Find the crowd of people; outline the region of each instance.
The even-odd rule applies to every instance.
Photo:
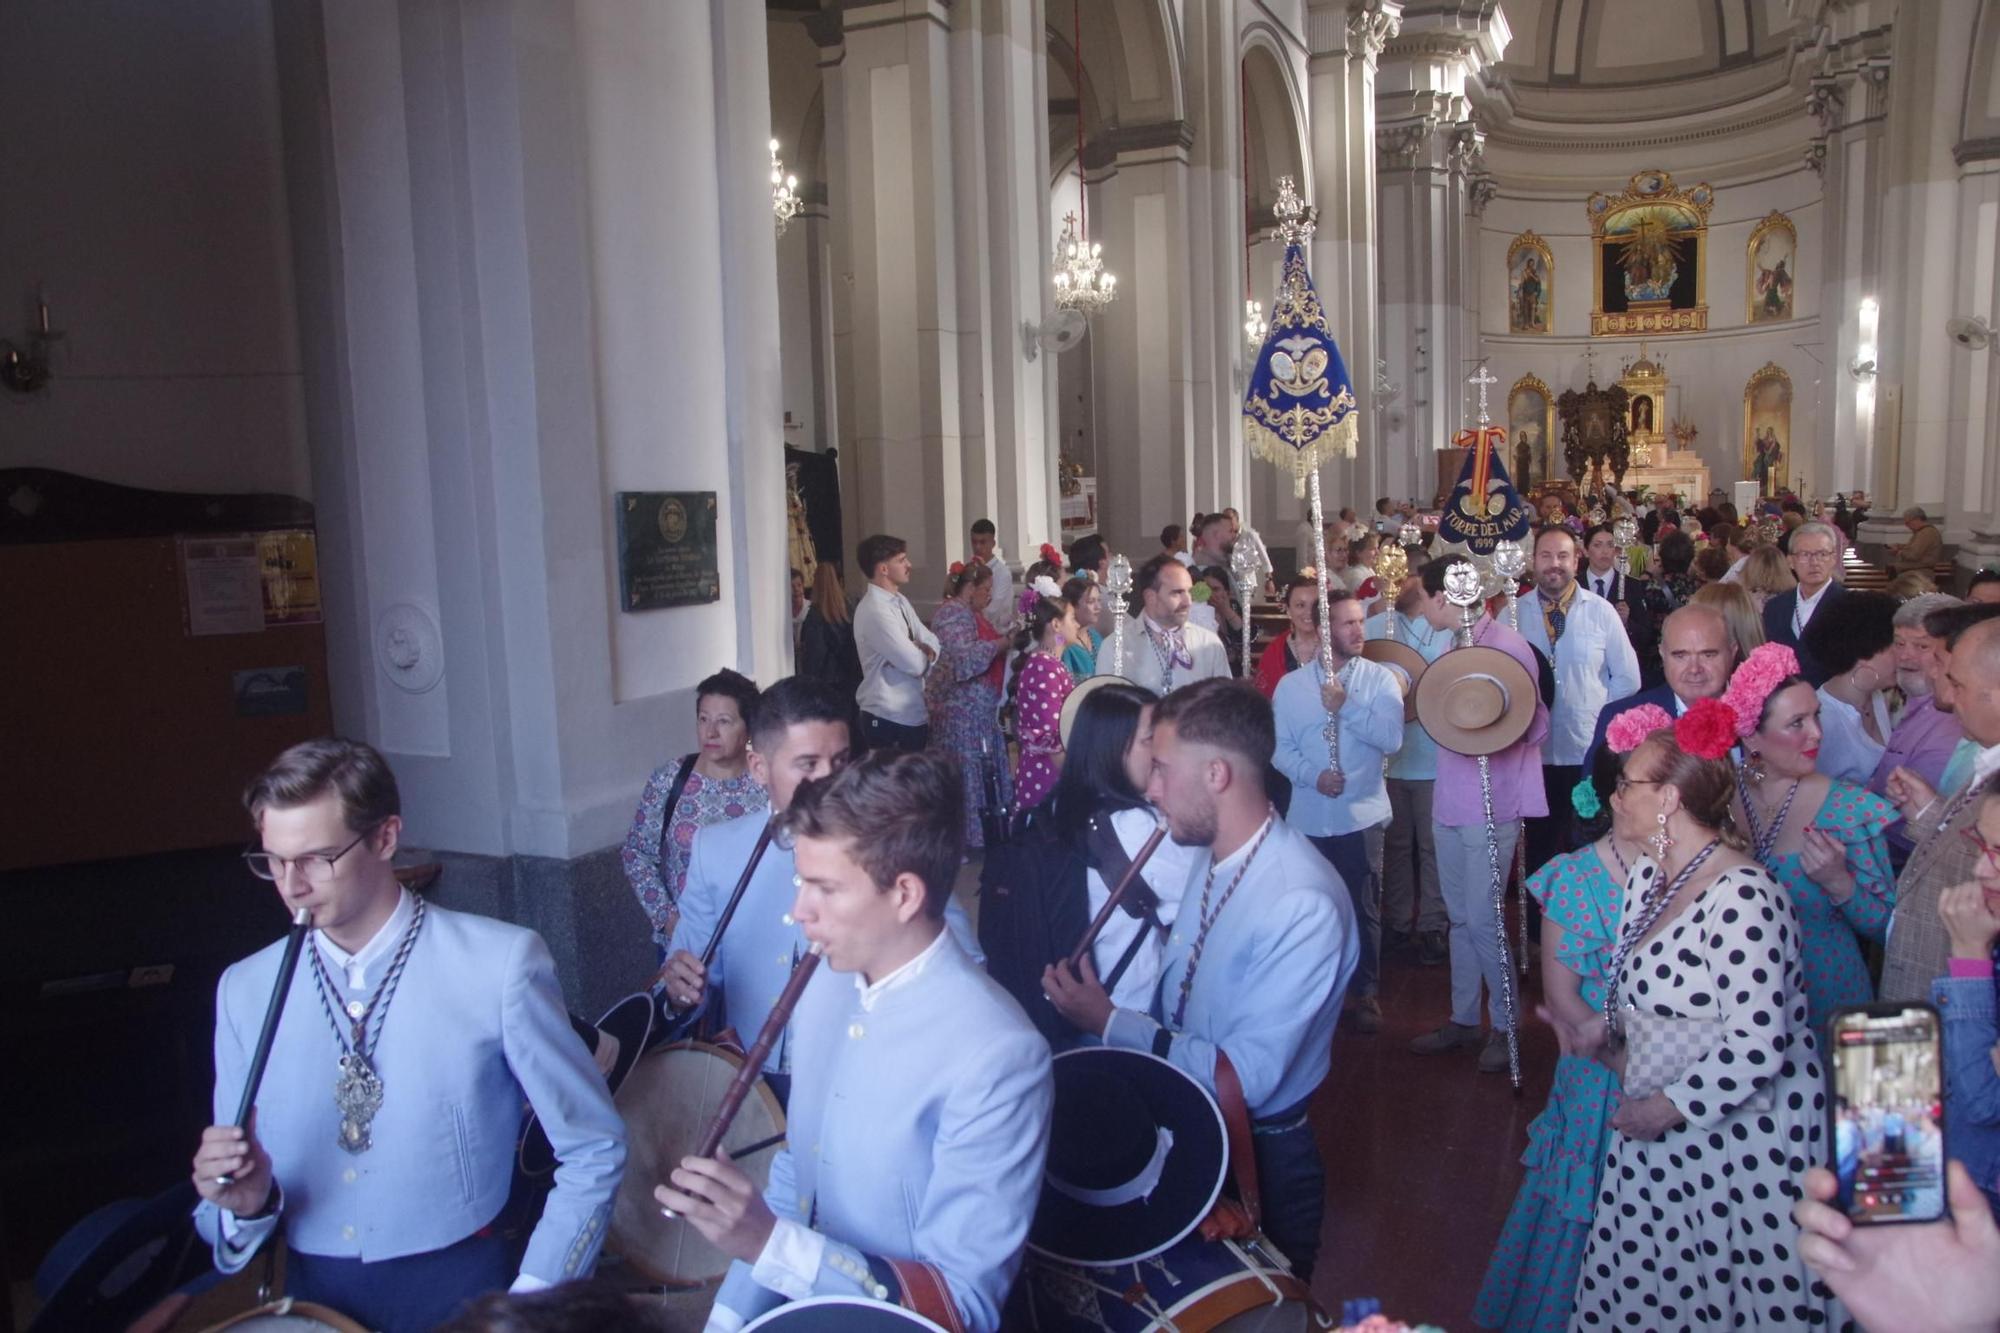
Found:
[[[1803,513],[1741,526],[1718,494],[1684,513],[1669,498],[1590,524],[1551,496],[1510,595],[1465,595],[1465,555],[1439,549],[1389,500],[1295,541],[1328,561],[1248,591],[1230,573],[1240,523],[1228,510],[1167,527],[1118,608],[1097,537],[1011,568],[981,520],[924,618],[907,592],[917,572],[901,538],[870,535],[854,553],[865,592],[850,605],[828,563],[792,586],[797,674],[761,687],[725,669],[696,688],[696,752],[666,760],[647,781],[622,860],[660,955],[659,1020],[677,1031],[761,1032],[779,1014],[761,1075],[791,1115],[764,1190],[725,1155],[684,1160],[654,1197],[734,1260],[707,1327],[728,1333],[784,1302],[814,1295],[907,1296],[929,1281],[957,1325],[1000,1328],[1021,1270],[1059,1105],[1052,1053],[1099,1046],[1155,1054],[1245,1117],[1264,1237],[1302,1279],[1316,1264],[1326,1183],[1307,1109],[1335,1059],[1335,1034],[1380,1035],[1385,957],[1449,968],[1449,1003],[1409,1049],[1487,1078],[1510,1070],[1513,1022],[1548,1023],[1562,1052],[1472,1318],[1489,1329],[1947,1326],[1885,1313],[1982,1309],[1995,1284],[1963,1273],[1923,1290],[1908,1265],[2000,1257],[1988,1203],[2000,1210],[2000,795],[2000,576],[1976,579],[1971,597],[1847,591],[1838,580],[1847,534]],[[387,873],[400,827],[392,774],[368,747],[326,741],[282,757],[248,798],[263,848],[252,860],[317,927],[310,955],[343,1078],[331,1104],[267,1100],[251,1128],[225,1122],[277,945],[231,971],[218,1024],[218,1116],[194,1163],[203,1227],[223,1267],[241,1267],[286,1211],[305,1289],[400,1328],[494,1287],[536,1288],[587,1273],[602,1242],[625,1151],[600,1070],[561,1012],[547,955],[531,934],[425,907]],[[1935,1001],[1942,1013],[1951,1220],[1885,1233],[1853,1227],[1837,1200],[1845,1121],[1829,1111],[1822,1036],[1829,1014],[1871,1000]],[[540,1219],[511,1253],[463,1222],[492,1194],[492,1134],[461,1117],[447,1188],[467,1205],[392,1227],[355,1195],[351,1127],[404,1155],[424,1141],[393,1092],[438,1084],[532,1103],[564,1165]],[[1072,966],[996,930],[1028,902],[1087,921],[1134,865],[1137,887]],[[493,1061],[424,1071],[427,1015],[491,1002]],[[1532,900],[1541,1004],[1519,1012],[1495,879],[1518,879]],[[380,1026],[404,969],[425,1013]],[[981,853],[978,927],[953,888]],[[1242,644],[1264,596],[1280,609],[1261,648]],[[1436,675],[1445,704],[1417,714],[1411,682]],[[806,955],[826,957],[802,992],[787,984]]]

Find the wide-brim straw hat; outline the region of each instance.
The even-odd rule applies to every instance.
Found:
[[[1417,719],[1440,748],[1471,757],[1495,754],[1518,742],[1531,726],[1539,698],[1536,677],[1508,653],[1488,646],[1456,647],[1428,665],[1415,690]]]
[[[1382,639],[1371,639],[1365,643],[1362,654],[1365,659],[1387,667],[1396,678],[1403,693],[1405,722],[1416,719],[1416,685],[1426,671],[1429,665],[1418,651],[1401,642]]]

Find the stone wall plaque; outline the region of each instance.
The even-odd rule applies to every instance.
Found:
[[[716,525],[717,503],[716,492],[620,492],[616,494],[621,609],[628,612],[715,602],[720,596]]]

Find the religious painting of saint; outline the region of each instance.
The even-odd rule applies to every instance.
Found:
[[[1634,397],[1631,407],[1631,434],[1651,434],[1654,430],[1654,406],[1651,398],[1647,396]]]
[[[1524,490],[1552,481],[1556,475],[1551,453],[1553,425],[1552,399],[1548,386],[1538,377],[1531,374],[1522,377],[1511,388],[1507,401],[1507,431],[1513,446],[1514,476],[1517,486]]]
[[[1793,298],[1797,264],[1797,234],[1793,223],[1781,213],[1773,211],[1754,228],[1748,245],[1748,323],[1786,321],[1794,317]]]
[[[1788,487],[1791,468],[1790,449],[1790,419],[1793,391],[1790,375],[1774,363],[1768,363],[1751,376],[1744,391],[1745,417],[1743,455],[1743,479],[1757,482],[1760,496],[1775,496]]]
[[[1549,248],[1533,231],[1518,235],[1510,246],[1508,254],[1508,326],[1511,333],[1550,333],[1553,290],[1553,259]]]

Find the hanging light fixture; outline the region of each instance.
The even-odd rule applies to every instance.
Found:
[[[1073,78],[1077,104],[1077,146],[1076,167],[1079,185],[1079,212],[1065,214],[1063,232],[1057,243],[1052,267],[1056,306],[1077,311],[1087,316],[1096,313],[1116,298],[1116,276],[1103,270],[1101,244],[1089,241],[1087,227],[1087,191],[1083,175],[1083,88],[1080,27],[1081,0],[1076,0],[1073,45],[1075,60]]]
[[[801,211],[802,201],[797,192],[797,178],[785,172],[779,153],[779,141],[774,138],[769,143],[770,153],[772,202],[778,235],[783,235],[790,221]]]

